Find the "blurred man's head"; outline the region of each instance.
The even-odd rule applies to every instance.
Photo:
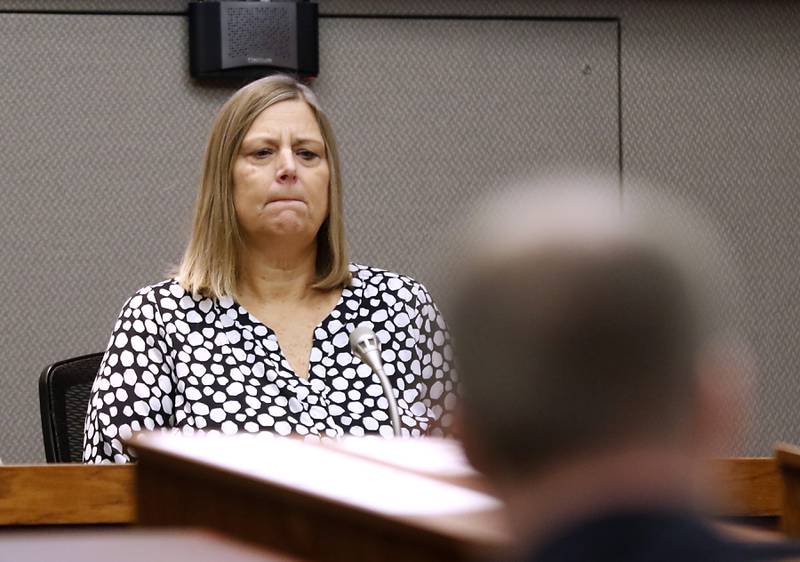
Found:
[[[450,320],[463,387],[463,422],[468,452],[483,471],[509,477],[531,473],[569,459],[642,443],[688,448],[708,445],[719,429],[719,411],[733,403],[716,392],[736,382],[723,379],[725,353],[732,351],[733,331],[727,309],[730,297],[721,247],[713,241],[712,233],[661,199],[649,199],[649,204],[620,201],[619,192],[605,185],[560,185],[547,189],[534,189],[515,197],[481,221]]]

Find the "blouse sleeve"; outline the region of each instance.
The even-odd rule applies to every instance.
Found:
[[[141,291],[128,300],[121,310],[93,385],[85,423],[83,457],[84,463],[126,463],[136,458],[121,443],[136,431],[167,426],[172,423],[175,384],[168,336],[157,300],[156,289],[149,288]]]
[[[418,359],[421,363],[422,383],[422,401],[428,410],[431,421],[426,431],[427,436],[449,436],[453,429],[453,413],[456,405],[457,389],[457,376],[454,368],[449,334],[443,317],[425,288],[421,287],[416,296],[417,313],[416,318]]]

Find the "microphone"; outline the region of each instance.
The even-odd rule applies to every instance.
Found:
[[[400,422],[396,400],[388,379],[384,373],[379,340],[369,324],[362,323],[351,332],[349,339],[353,353],[359,357],[361,361],[368,365],[378,377],[382,385],[384,394],[388,401],[394,436],[400,437]]]

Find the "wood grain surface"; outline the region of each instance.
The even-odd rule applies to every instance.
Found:
[[[135,520],[134,467],[129,465],[104,465],[52,464],[48,465],[20,465],[0,466],[0,525],[117,524],[131,523]]]
[[[711,462],[719,489],[723,497],[724,502],[718,515],[748,517],[774,517],[783,515],[781,476],[774,458],[768,457],[742,457],[738,458],[718,459]]]
[[[0,525],[117,524],[133,523],[135,519],[134,465],[107,465],[101,466],[72,464],[54,465],[22,465],[0,466]],[[757,517],[779,517],[784,515],[783,496],[784,485],[775,459],[767,457],[717,459],[712,463],[720,488],[728,499],[717,515]],[[785,473],[791,473],[795,458],[785,451],[776,453],[783,463]]]
[[[716,459],[711,464],[724,499],[719,515],[752,517],[781,516],[783,512],[781,476],[774,458],[768,457],[743,457],[739,458]]]
[[[782,478],[783,491],[783,507],[782,530],[788,536],[794,538],[800,537],[800,447],[782,443],[777,445],[775,450],[776,462]]]

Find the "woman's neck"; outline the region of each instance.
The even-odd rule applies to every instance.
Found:
[[[237,291],[240,297],[255,299],[261,302],[270,301],[302,301],[315,293],[311,287],[316,277],[316,243],[310,246],[293,252],[284,251],[277,253],[247,247],[240,252],[240,270]]]

